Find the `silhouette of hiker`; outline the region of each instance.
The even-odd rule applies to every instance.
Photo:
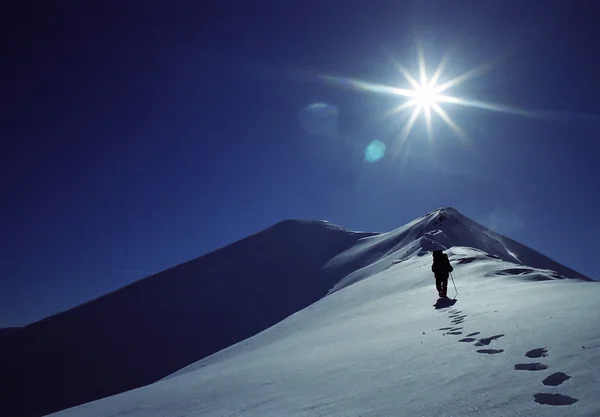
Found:
[[[449,273],[453,271],[453,268],[450,263],[447,255],[441,250],[433,250],[433,258],[432,271],[434,274],[436,282],[436,287],[438,291],[440,298],[447,298],[447,288]]]

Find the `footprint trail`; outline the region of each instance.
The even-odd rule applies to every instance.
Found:
[[[558,393],[537,393],[533,396],[535,402],[542,405],[559,406],[566,406],[571,405],[579,401],[578,399],[570,396]],[[467,315],[462,313],[461,310],[451,309],[448,316],[453,326],[437,329],[451,335],[461,335],[463,327],[456,327],[464,322]],[[477,342],[473,345],[479,347],[489,346],[492,342],[505,336],[504,334],[497,334],[492,336],[476,339],[481,332],[475,331],[457,341],[464,343]],[[571,379],[572,377],[562,372],[556,372],[546,376],[542,381],[542,385],[547,386],[556,387]],[[514,365],[514,370],[538,372],[548,369],[548,365],[540,362],[532,362],[528,363],[519,363]],[[548,357],[548,349],[544,347],[540,347],[527,351],[524,356],[528,358],[541,358]],[[476,350],[477,353],[489,355],[494,355],[503,353],[504,349],[483,348]]]

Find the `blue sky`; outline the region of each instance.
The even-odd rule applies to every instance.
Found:
[[[4,101],[0,258],[0,326],[21,325],[80,303],[244,237],[285,218],[325,219],[352,229],[388,231],[441,206],[449,206],[585,274],[599,278],[594,265],[600,219],[597,214],[600,193],[598,169],[600,114],[596,21],[596,3],[532,5],[521,2],[405,2],[258,2],[143,2],[124,1],[115,6],[105,2],[59,2],[33,11],[17,4],[4,11],[12,23],[1,43],[8,59],[1,65]],[[417,75],[417,44],[421,44],[430,76],[444,54],[453,51],[440,81],[447,81],[485,63],[494,62],[484,72],[446,91],[453,96],[517,107],[535,114],[535,118],[440,103],[468,139],[462,140],[437,116],[432,116],[434,138],[429,141],[424,117],[420,116],[402,148],[398,139],[411,111],[386,117],[389,110],[405,102],[407,98],[347,88],[349,83],[327,81],[325,76],[409,88],[393,61]],[[374,143],[386,152],[365,158],[365,149]]]

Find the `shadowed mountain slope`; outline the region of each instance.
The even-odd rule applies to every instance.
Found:
[[[325,222],[287,220],[277,224],[261,232],[191,261],[146,278],[92,301],[11,332],[0,338],[0,378],[4,399],[0,403],[0,415],[15,417],[41,415],[149,384],[189,364],[257,333],[321,298],[343,276],[321,268],[329,259],[353,245],[356,240],[370,234],[351,232]]]

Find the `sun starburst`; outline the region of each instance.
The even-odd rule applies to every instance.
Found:
[[[465,81],[469,78],[481,71],[470,71],[455,78],[443,84],[437,84],[447,64],[447,55],[444,56],[438,65],[430,79],[428,76],[423,50],[420,46],[417,50],[417,55],[419,74],[419,82],[399,62],[394,63],[406,81],[412,88],[405,94],[399,94],[409,98],[409,100],[401,105],[393,109],[389,114],[402,112],[413,107],[413,112],[403,130],[399,139],[401,145],[407,139],[411,132],[418,117],[423,112],[429,139],[432,140],[432,110],[461,138],[466,138],[466,135],[450,117],[440,105],[443,102],[462,104],[463,100],[459,98],[441,94],[445,91]]]
[[[429,139],[433,140],[432,129],[432,114],[436,114],[460,139],[467,141],[467,136],[445,111],[441,105],[457,105],[525,116],[534,116],[531,112],[508,106],[497,105],[476,100],[470,100],[453,96],[446,94],[449,90],[471,79],[480,76],[491,69],[497,61],[491,61],[474,68],[447,81],[440,83],[442,77],[448,63],[448,54],[444,55],[432,75],[428,77],[423,47],[417,46],[418,80],[399,62],[392,61],[409,86],[404,88],[396,87],[381,84],[371,83],[355,79],[321,75],[322,79],[342,86],[363,91],[402,97],[406,100],[388,112],[386,117],[413,109],[401,131],[398,140],[400,149],[408,138],[420,115],[423,114]]]

